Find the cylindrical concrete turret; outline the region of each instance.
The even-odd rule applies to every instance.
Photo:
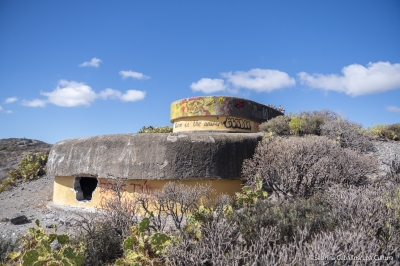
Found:
[[[170,121],[173,123],[173,132],[210,131],[235,132],[243,132],[250,133],[259,131],[259,124],[280,115],[284,114],[276,109],[253,101],[241,98],[225,96],[200,96],[198,97],[187,98],[175,101],[171,105]]]

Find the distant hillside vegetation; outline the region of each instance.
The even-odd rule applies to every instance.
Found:
[[[7,139],[0,139],[0,181],[6,178],[8,171],[15,169],[21,161],[24,156],[31,153],[44,153],[49,152],[52,145],[42,141],[30,139],[22,138],[9,138]]]

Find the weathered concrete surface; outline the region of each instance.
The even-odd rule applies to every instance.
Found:
[[[179,118],[190,117],[213,116],[225,116],[249,119],[250,120],[260,123],[267,121],[275,117],[284,114],[281,112],[268,106],[246,99],[228,96],[199,96],[195,97],[187,98],[175,101],[171,104],[170,111],[170,120],[172,123]]]
[[[56,143],[51,149],[47,165],[49,175],[60,176],[89,176],[106,177],[110,174],[116,177],[123,177],[131,179],[167,180],[186,179],[239,179],[243,160],[251,158],[257,144],[262,138],[262,133],[204,133],[181,134],[168,133],[150,134],[129,134],[107,135],[85,138],[71,139]]]

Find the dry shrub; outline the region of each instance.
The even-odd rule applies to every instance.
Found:
[[[297,116],[301,118],[301,126],[302,134],[309,134],[320,135],[321,133],[321,126],[326,122],[324,121],[329,121],[338,119],[338,114],[332,111],[328,110],[322,110],[320,111],[300,111]]]
[[[201,226],[201,239],[193,239],[183,233],[173,245],[169,246],[166,257],[170,265],[398,265],[400,261],[400,190],[388,184],[381,187],[350,188],[346,189],[337,187],[330,189],[324,196],[318,195],[308,199],[298,199],[294,201],[280,201],[276,203],[265,201],[258,201],[254,206],[235,211],[232,218],[218,219],[212,219]]]
[[[260,125],[260,130],[266,132],[271,132],[277,135],[305,135],[309,134],[316,135],[323,135],[339,142],[342,148],[349,148],[360,153],[364,153],[374,151],[374,147],[370,139],[372,138],[371,130],[367,132],[363,130],[361,125],[357,123],[349,121],[340,116],[335,112],[328,110],[324,110],[320,111],[302,111],[297,114],[289,114],[285,116],[279,116],[268,121]],[[400,135],[400,124],[395,124],[390,126],[385,126],[383,130],[379,130],[379,134],[383,134],[382,132],[389,134],[391,139]]]
[[[360,153],[364,153],[374,151],[374,147],[370,139],[371,137],[365,132],[363,132],[361,124],[349,121],[345,119],[339,118],[340,119],[326,121],[321,127],[321,134],[335,140],[339,141],[341,148],[349,148],[355,151]]]
[[[400,186],[389,182],[374,186],[371,185],[360,187],[341,188],[336,185],[328,190],[329,196],[326,201],[332,208],[331,212],[336,218],[338,222],[344,227],[349,227],[364,228],[382,241],[390,238],[389,229],[394,228],[400,229]]]
[[[378,235],[367,226],[365,227],[350,223],[341,224],[339,220],[333,227],[326,228],[319,226],[315,227],[311,224],[320,219],[319,213],[328,218],[330,224],[339,210],[331,210],[337,208],[342,208],[338,205],[330,206],[325,198],[315,198],[311,201],[305,199],[298,202],[282,202],[276,205],[269,203],[261,209],[255,208],[252,214],[255,218],[252,226],[258,226],[257,234],[248,239],[245,234],[248,230],[252,230],[248,221],[251,216],[241,216],[242,210],[234,212],[236,219],[216,220],[202,224],[202,238],[195,240],[184,235],[173,245],[169,247],[166,256],[170,265],[397,265],[400,261],[400,233],[399,226],[393,220],[387,228],[386,235]],[[281,230],[290,224],[292,232],[291,241],[282,241],[282,234],[289,231]],[[273,223],[262,223],[258,225],[260,215],[266,220],[274,211]],[[311,203],[317,209],[308,213],[308,217],[304,214]],[[294,221],[287,218],[291,216],[298,216]],[[324,209],[318,209],[318,205],[322,203]],[[380,207],[375,204],[370,211]],[[368,215],[363,219],[374,219]],[[354,204],[354,209],[359,205]],[[289,211],[293,214],[285,214]],[[243,227],[244,223],[249,226]],[[278,220],[280,215],[282,221]],[[297,210],[301,214],[296,214]],[[363,204],[367,205],[368,201]]]
[[[97,214],[87,215],[80,223],[80,227],[81,237],[80,241],[86,244],[85,259],[83,265],[98,266],[112,263],[123,254],[122,243],[124,239],[122,236],[122,231],[119,227],[114,227],[111,220],[103,220],[104,216],[100,218]]]
[[[270,237],[274,228],[265,228],[260,235],[260,239],[259,237],[248,250],[252,255],[245,258],[243,265],[398,265],[400,257],[394,246],[392,250],[383,249],[378,240],[368,235],[368,231],[362,228],[350,228],[346,229],[338,228],[333,232],[323,232],[315,236],[313,240],[309,242],[305,241],[308,234],[308,228],[298,229],[298,236],[296,241],[280,245],[270,244]]]
[[[105,193],[111,196],[101,202],[101,208],[94,213],[84,215],[79,223],[81,239],[76,240],[85,243],[86,249],[86,254],[84,265],[101,265],[113,263],[124,254],[122,243],[126,239],[132,234],[132,225],[137,225],[140,216],[139,207],[145,211],[145,215],[150,217],[151,221],[151,228],[155,231],[160,231],[164,230],[167,219],[170,217],[176,229],[181,230],[187,214],[192,211],[198,209],[200,204],[208,204],[212,191],[209,185],[200,185],[188,186],[180,183],[170,182],[165,185],[161,190],[156,191],[150,195],[143,194],[134,199],[126,199],[125,187],[127,183],[125,179],[109,176],[107,185],[102,187],[101,193]]]
[[[220,195],[215,199],[215,200],[214,204],[216,209],[223,210],[224,207],[227,206],[232,205],[233,201],[233,199],[230,195],[224,194]]]
[[[309,134],[320,135],[321,133],[321,126],[324,122],[325,121],[321,118],[316,116],[305,116],[301,117],[301,130],[303,134]]]
[[[340,115],[333,111],[325,109],[325,110],[306,111],[300,111],[298,115],[301,117],[317,117],[321,119],[325,122],[328,121],[333,121],[337,120],[341,118]]]
[[[202,204],[207,205],[211,204],[210,200],[211,196],[214,192],[211,188],[211,184],[205,185],[197,184],[193,186],[187,185],[177,182],[169,182],[160,190],[156,190],[152,195],[142,195],[135,200],[137,202],[141,209],[145,211],[146,215],[151,217],[151,227],[158,232],[164,230],[168,216],[172,219],[176,229],[180,231],[186,215],[195,210]]]
[[[361,124],[355,123],[341,117],[335,112],[328,110],[323,110],[321,111],[301,111],[298,115],[301,119],[301,130],[302,134],[308,134],[323,135],[340,142],[341,147],[345,148],[349,148],[358,152],[362,153],[374,151],[373,143],[370,141],[371,137],[368,133],[363,130]]]
[[[204,224],[202,228],[202,235],[201,239],[197,241],[190,238],[185,235],[182,235],[177,244],[168,248],[166,255],[165,255],[169,265],[240,265],[244,265],[242,262],[245,257],[251,255],[246,253],[242,246],[243,241],[240,238],[240,233],[237,226],[235,224],[224,221],[213,220]]]
[[[299,121],[296,126],[300,134],[310,134],[321,135],[321,125],[326,121],[334,121],[339,119],[341,117],[336,113],[329,110],[322,110],[320,111],[301,111],[297,114],[290,114],[283,116],[279,116],[272,119],[260,125],[260,130],[266,132],[272,132],[278,135],[289,135],[294,132],[290,128],[289,124],[293,118],[298,119]]]
[[[307,234],[305,238],[307,242],[315,235],[323,231],[333,231],[337,226],[335,217],[331,215],[330,208],[325,201],[325,197],[320,195],[307,199],[299,199],[287,201],[285,200],[272,203],[267,200],[259,201],[253,206],[245,208],[237,212],[233,219],[238,225],[247,244],[258,238],[263,228],[270,227],[274,227],[278,242],[280,244],[294,241],[298,235],[298,228],[308,228]]]
[[[376,159],[366,156],[362,156],[351,150],[342,148],[333,141],[325,137],[311,136],[306,136],[299,138],[291,137],[287,138],[275,137],[269,138],[258,145],[252,159],[244,160],[242,172],[244,178],[249,184],[254,185],[255,179],[258,176],[279,195],[286,195],[311,196],[316,192],[324,189],[333,184],[342,184],[347,185],[365,183],[365,176],[376,173],[378,165]]]
[[[97,215],[101,218],[102,221],[107,221],[112,228],[118,228],[118,230],[121,230],[123,236],[125,237],[130,234],[130,227],[138,223],[138,216],[137,218],[138,209],[135,203],[132,199],[126,197],[126,192],[127,178],[116,178],[109,175],[109,177],[107,180],[107,184],[101,188],[101,194],[108,194],[109,198],[102,200],[100,204],[101,209],[97,211]]]
[[[375,186],[352,187],[334,186],[328,189],[322,194],[316,194],[307,199],[299,199],[290,200],[278,199],[276,203],[268,200],[261,200],[242,209],[237,209],[229,215],[224,217],[221,208],[217,208],[215,213],[201,224],[201,237],[194,238],[191,234],[182,231],[172,244],[168,247],[165,258],[169,265],[398,265],[400,261],[400,188],[389,182],[379,184]],[[230,200],[221,198],[219,206],[226,204]]]
[[[289,125],[290,119],[291,121],[290,116],[278,116],[264,123],[260,124],[260,131],[266,132],[270,132],[274,133],[278,135],[289,135],[290,133],[290,129]]]
[[[398,184],[400,184],[400,154],[392,154],[394,153],[390,154],[392,157],[388,162],[384,162],[389,168],[388,179]]]
[[[95,213],[82,215],[79,224],[79,229],[81,233],[81,237],[80,241],[84,242],[86,246],[86,251],[84,265],[102,265],[112,263],[123,254],[122,244],[124,239],[131,234],[131,226],[138,223],[137,210],[136,206],[132,200],[126,197],[125,191],[127,180],[123,178],[119,178],[109,175],[106,186],[101,187],[101,193],[110,196],[106,199],[103,199],[100,204],[101,209],[97,209]]]

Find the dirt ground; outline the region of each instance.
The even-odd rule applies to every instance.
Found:
[[[19,186],[7,191],[0,193],[0,236],[16,238],[26,233],[29,227],[34,227],[36,218],[40,221],[41,226],[45,227],[46,231],[53,232],[56,224],[58,233],[76,233],[76,226],[82,219],[81,215],[86,213],[73,208],[67,208],[57,207],[52,205],[53,186],[54,178],[49,176],[45,176],[40,179],[20,184]],[[8,220],[15,215],[24,215],[28,218],[27,222],[19,225],[14,225]]]

